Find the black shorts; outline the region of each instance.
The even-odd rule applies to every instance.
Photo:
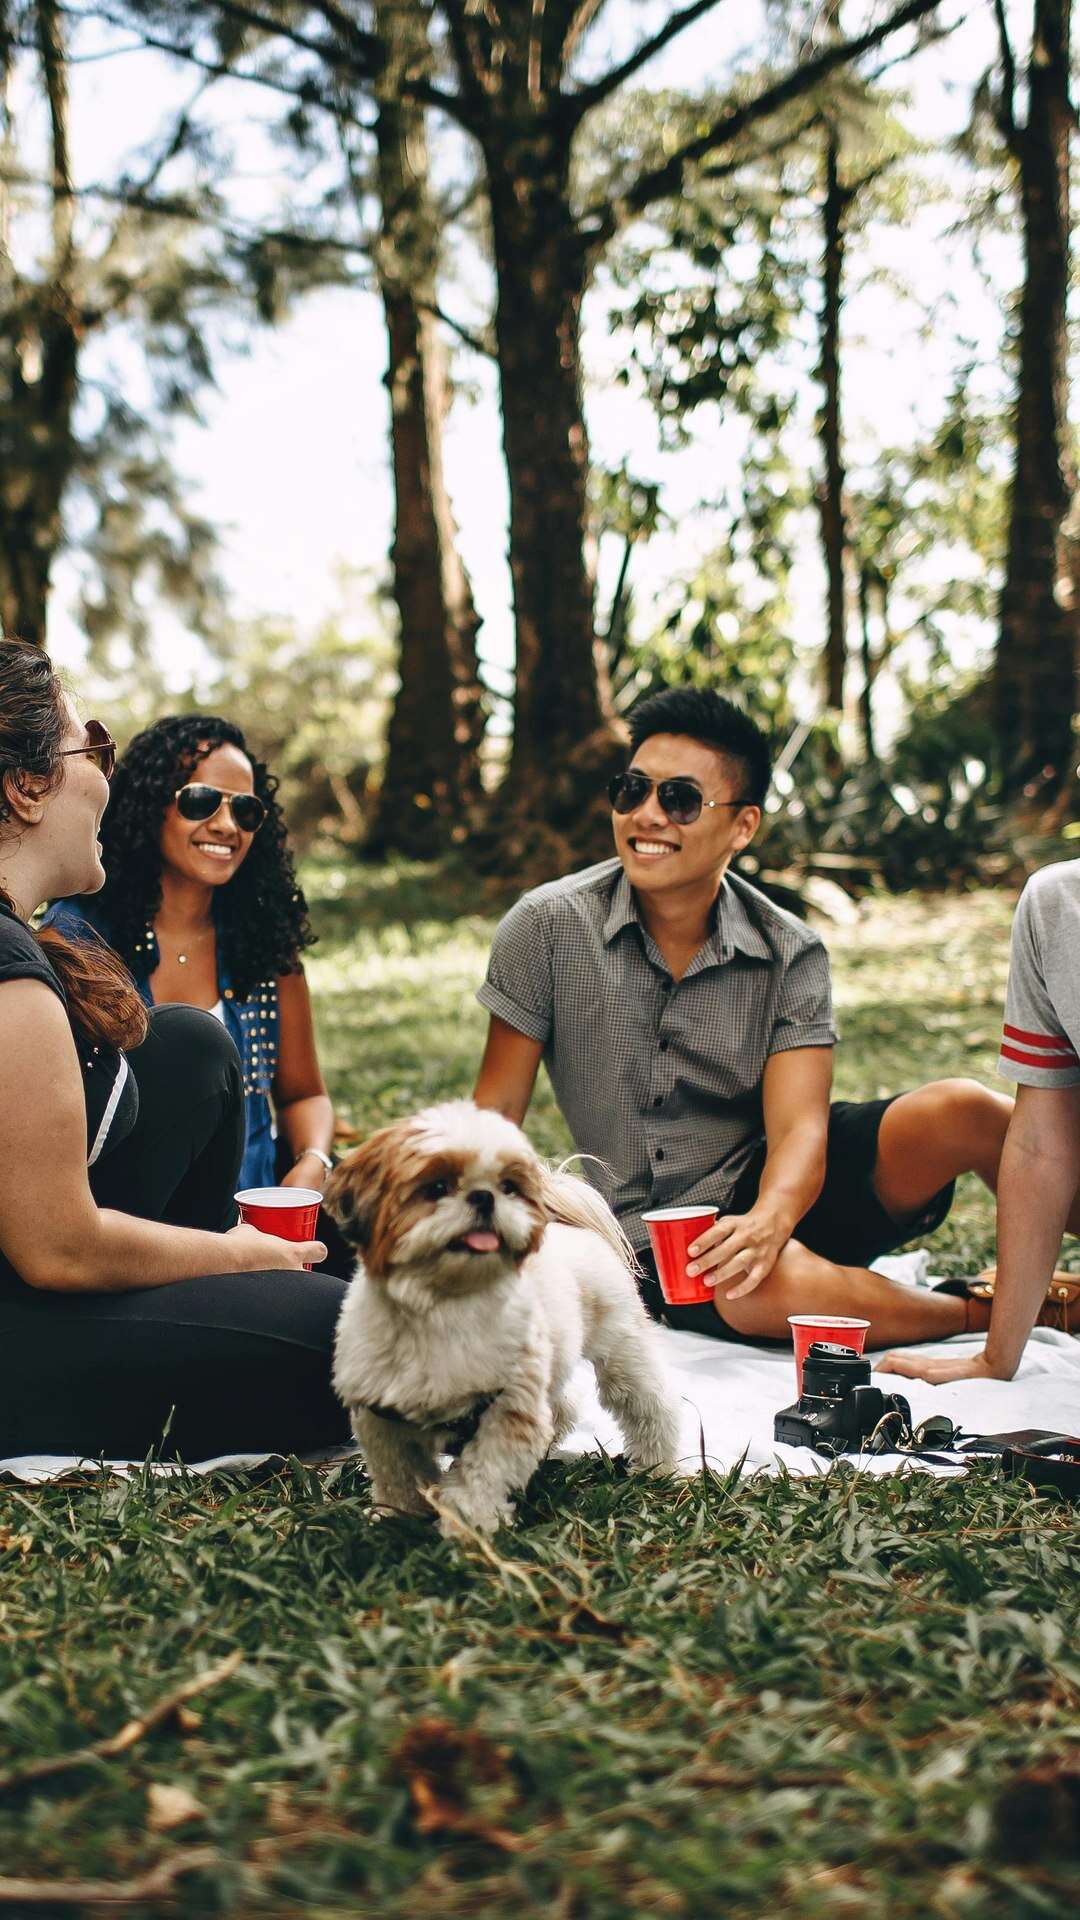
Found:
[[[873,1187],[873,1177],[881,1120],[894,1096],[866,1102],[835,1101],[830,1108],[825,1181],[819,1198],[795,1227],[792,1237],[810,1250],[839,1265],[866,1267],[876,1258],[935,1231],[944,1222],[952,1203],[956,1182],[948,1182],[918,1213],[895,1220],[883,1207]],[[646,1274],[640,1286],[648,1312],[675,1328],[699,1332],[741,1344],[781,1346],[789,1343],[744,1335],[730,1326],[712,1304],[673,1307],[663,1301],[650,1252],[640,1256]],[[732,1215],[749,1211],[757,1199],[765,1158],[764,1143],[740,1176],[723,1210]]]

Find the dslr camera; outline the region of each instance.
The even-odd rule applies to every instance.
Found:
[[[871,1382],[871,1364],[851,1348],[829,1342],[813,1342],[804,1361],[802,1393],[796,1404],[775,1414],[774,1440],[793,1446],[805,1446],[824,1453],[857,1452],[887,1415],[898,1415],[900,1432],[910,1431],[911,1415],[909,1403],[902,1395],[885,1393]]]

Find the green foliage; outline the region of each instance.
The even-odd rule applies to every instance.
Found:
[[[744,136],[723,164],[703,169],[679,201],[662,207],[613,254],[613,324],[631,334],[624,381],[638,381],[657,409],[661,442],[672,448],[718,428],[738,437],[741,491],[718,504],[731,527],[709,569],[723,578],[722,592],[704,596],[714,619],[726,620],[726,651],[679,611],[654,636],[638,640],[637,671],[681,671],[679,641],[710,663],[726,685],[736,644],[752,663],[742,677],[750,689],[761,651],[797,662],[805,677],[800,708],[811,713],[823,628],[816,611],[794,639],[788,581],[816,540],[814,472],[821,460],[808,445],[820,345],[811,316],[821,301],[820,170],[826,128],[837,137],[847,273],[845,291],[887,278],[889,269],[871,269],[861,242],[907,220],[946,191],[904,123],[905,100],[843,73],[798,107]],[[939,423],[907,446],[843,452],[848,468],[843,500],[848,554],[869,629],[864,648],[871,678],[897,658],[950,666],[959,624],[985,626],[995,615],[1003,556],[1006,422],[958,326],[956,370]],[[646,154],[687,132],[700,105],[684,96],[640,94],[624,105],[611,164],[616,178],[634,139]],[[905,828],[897,835],[920,871],[944,877],[949,861]],[[875,775],[846,795],[853,815],[870,802]],[[798,32],[791,7],[775,9],[781,37]],[[958,824],[956,793],[942,797],[942,817]],[[912,346],[920,334],[910,290],[896,287],[912,314]],[[954,785],[952,768],[944,763],[933,772],[944,788]],[[703,600],[697,580],[685,588],[688,609]],[[924,334],[941,332],[936,313],[920,320]],[[905,689],[917,713],[920,695],[910,676]],[[826,755],[835,773],[837,740]]]
[[[386,720],[394,685],[392,642],[377,614],[369,606],[361,632],[347,630],[337,621],[327,621],[311,636],[266,620],[237,631],[212,682],[199,697],[198,706],[237,718],[280,779],[289,827],[302,841],[320,826],[349,840],[363,833],[371,774],[382,762]]]
[[[46,116],[45,71],[35,57],[34,8],[10,42],[19,85],[31,97],[33,112],[5,118],[3,201],[8,248],[0,281],[0,396],[3,414],[0,531],[6,543],[27,543],[49,557],[64,548],[74,557],[85,629],[100,659],[118,634],[146,654],[156,602],[171,602],[192,630],[210,636],[221,618],[221,592],[213,561],[214,531],[188,500],[189,488],[172,466],[170,436],[177,418],[197,419],[222,357],[238,349],[252,324],[279,321],[300,292],[350,280],[353,253],[324,207],[305,208],[296,182],[290,182],[288,223],[251,221],[242,177],[235,207],[230,197],[237,180],[231,134],[222,124],[206,69],[193,78],[190,99],[173,92],[174,108],[118,162],[112,177],[91,182],[67,177],[68,68],[101,58],[101,27],[92,10],[50,9],[59,39],[53,154],[37,150],[34,116]],[[59,317],[69,331],[67,379],[50,372],[50,345]],[[130,45],[119,1],[105,13],[125,52]],[[153,9],[145,3],[126,9],[134,30],[151,27]],[[65,190],[52,199],[53,252],[38,256],[56,182]],[[225,31],[218,53],[226,64],[234,51]]]
[[[386,719],[394,687],[393,646],[377,606],[345,576],[342,612],[309,634],[271,618],[219,630],[204,667],[187,691],[178,693],[136,655],[120,659],[114,650],[80,685],[84,703],[92,702],[122,746],[141,728],[166,713],[201,712],[220,714],[237,723],[280,781],[282,801],[291,834],[303,846],[320,833],[347,844],[363,837],[384,751]]]
[[[968,761],[956,766],[937,764],[930,779],[906,781],[875,766],[851,772],[838,781],[813,754],[817,770],[797,781],[780,811],[768,821],[760,856],[766,866],[837,874],[861,890],[878,880],[895,893],[915,888],[966,887],[1000,877],[1011,864],[1005,845],[1003,811],[989,793],[988,771],[982,762]]]
[[[1005,535],[1006,473],[1000,452],[1008,434],[1003,411],[974,392],[974,368],[959,368],[936,429],[907,449],[881,448],[872,467],[854,475],[847,495],[848,529],[855,567],[881,595],[886,619],[885,653],[890,652],[900,636],[890,630],[889,618],[896,588],[912,602],[908,628],[929,644],[934,680],[930,697],[939,696],[938,679],[952,684],[952,697],[960,699],[964,691],[951,660],[950,633],[958,615],[991,621],[999,594]],[[928,695],[913,683],[906,689],[914,726]]]
[[[679,584],[672,596],[674,604],[658,631],[646,641],[629,648],[620,681],[620,704],[626,707],[666,685],[707,685],[740,702],[780,741],[795,726],[791,679],[797,656],[790,637],[791,611],[783,578],[771,587],[762,579],[754,584],[761,590],[749,606],[744,596],[746,579],[732,541],[711,557],[690,580]]]

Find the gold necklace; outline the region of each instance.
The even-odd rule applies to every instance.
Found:
[[[163,936],[169,943],[176,945],[176,957],[179,965],[184,967],[188,964],[190,956],[189,952],[180,950],[178,943],[174,942],[172,934]],[[215,930],[212,924],[199,932],[185,944],[190,949],[197,945],[209,935],[213,934]],[[156,931],[159,946],[163,937],[162,931],[159,927]]]

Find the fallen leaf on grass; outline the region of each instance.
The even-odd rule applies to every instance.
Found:
[[[0,1526],[0,1551],[13,1551],[18,1552],[25,1556],[32,1550],[33,1538],[30,1533],[15,1533],[6,1526]]]
[[[167,1832],[191,1821],[205,1818],[205,1809],[185,1787],[156,1782],[150,1784],[148,1791],[148,1805],[147,1826],[153,1832]]]
[[[589,1635],[617,1642],[627,1639],[628,1629],[623,1623],[603,1616],[583,1602],[579,1602],[561,1617],[560,1626],[563,1632],[573,1635]]]
[[[516,1796],[506,1750],[473,1730],[459,1728],[444,1719],[432,1715],[413,1723],[399,1743],[392,1757],[408,1783],[417,1831],[424,1834],[451,1834],[472,1838],[505,1852],[521,1850],[526,1839],[492,1820],[492,1814],[505,1814]]]

